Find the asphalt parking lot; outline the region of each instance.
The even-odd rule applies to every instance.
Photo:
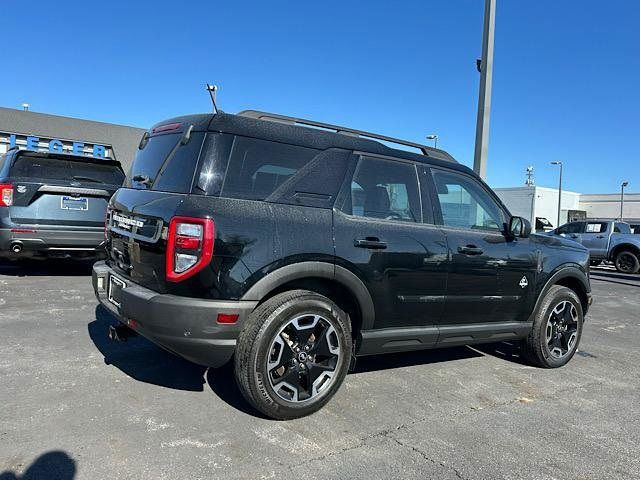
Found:
[[[139,337],[124,343],[109,342],[106,336],[111,317],[95,303],[87,267],[63,263],[54,265],[0,266],[0,471],[0,479],[54,479],[228,478],[367,479],[380,478],[493,479],[502,478],[571,479],[640,478],[640,276],[628,277],[606,268],[592,271],[595,303],[588,317],[580,350],[567,367],[556,370],[541,370],[521,364],[515,346],[506,344],[395,355],[361,360],[335,399],[319,413],[297,421],[279,422],[261,418],[242,401],[229,370],[209,371],[168,354]]]

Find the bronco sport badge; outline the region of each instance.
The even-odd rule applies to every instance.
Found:
[[[525,288],[528,286],[528,281],[526,277],[527,276],[523,276],[519,283],[519,286],[524,289]]]

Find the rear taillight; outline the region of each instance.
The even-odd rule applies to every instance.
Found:
[[[206,266],[210,261],[213,255],[214,239],[215,228],[213,219],[188,217],[173,217],[170,222],[167,239],[166,262],[166,280],[175,282],[183,280],[192,276]]]
[[[13,184],[0,184],[0,206],[10,207],[13,203]]]

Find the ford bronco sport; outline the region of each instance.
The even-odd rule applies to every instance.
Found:
[[[203,366],[218,367],[233,359],[236,379],[245,398],[262,413],[277,419],[297,418],[320,409],[337,392],[356,356],[499,341],[520,341],[525,359],[541,367],[561,367],[571,359],[579,344],[585,315],[591,303],[587,249],[565,238],[531,235],[528,221],[511,215],[498,198],[476,174],[443,151],[413,143],[348,128],[248,110],[237,115],[218,113],[179,117],[159,123],[144,134],[129,177],[112,198],[107,212],[107,260],[93,267],[93,284],[98,300],[126,326],[168,350]],[[385,146],[391,142],[418,149],[418,154]]]

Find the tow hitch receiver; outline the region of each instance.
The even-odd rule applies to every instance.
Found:
[[[137,333],[128,327],[124,325],[116,325],[118,326],[109,325],[108,338],[113,341],[118,341],[120,342],[127,341],[128,338],[137,335]]]

